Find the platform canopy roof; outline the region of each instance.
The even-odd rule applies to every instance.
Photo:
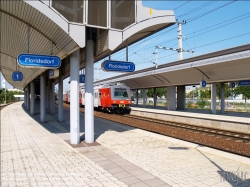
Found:
[[[204,80],[208,83],[233,82],[243,80],[250,80],[250,44],[214,52],[202,55],[177,61],[168,63],[158,66],[158,68],[154,67],[149,68],[134,72],[121,75],[103,80],[95,82],[95,86],[99,85],[112,83],[119,82],[124,83],[132,89],[148,88],[159,87],[174,86],[183,85],[195,85],[200,84],[200,80]]]
[[[175,23],[175,17],[173,11],[169,10],[155,10],[142,6],[142,0],[130,0],[132,1],[118,0],[87,1],[81,0],[62,1],[58,0],[42,0],[38,1],[22,0],[2,0],[0,3],[0,32],[1,36],[0,47],[0,69],[4,77],[10,84],[19,89],[23,90],[30,82],[38,77],[43,72],[48,69],[28,68],[21,67],[17,65],[17,58],[19,54],[28,53],[50,55],[56,55],[61,58],[64,77],[69,76],[69,55],[80,48],[80,68],[84,68],[85,62],[85,51],[86,37],[88,37],[89,32],[88,28],[94,28],[95,37],[94,50],[94,54],[95,62],[125,47],[126,43],[131,44]],[[19,82],[12,81],[12,74],[15,70],[23,72],[23,80]]]

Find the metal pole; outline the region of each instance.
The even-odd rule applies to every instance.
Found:
[[[138,102],[139,96],[138,95],[139,93],[137,88],[136,93],[136,106],[138,106]]]
[[[223,83],[221,83],[221,112],[222,114],[225,113],[225,94],[224,96],[225,90],[225,84]]]
[[[126,61],[128,61],[128,40],[126,40]]]
[[[70,60],[70,76],[71,80],[70,85],[70,140],[71,144],[79,144],[80,142],[80,132],[79,115],[80,117],[79,108],[79,59],[80,51],[79,49],[72,54],[71,53]],[[85,114],[86,116],[86,111]]]
[[[7,103],[6,98],[6,83],[5,86],[5,105]]]
[[[158,65],[158,49],[156,47],[156,68]]]
[[[193,87],[193,104],[194,102],[194,85]]]
[[[55,111],[55,104],[54,106],[55,102],[54,88],[54,84],[53,80],[50,80],[49,83],[49,98],[50,104],[49,102],[50,109],[49,107],[50,114],[52,114],[53,115]]]
[[[27,87],[27,105],[26,109],[29,110],[30,108],[30,83]]]
[[[211,103],[212,113],[215,114],[216,114],[216,84],[214,83],[212,84],[211,85],[211,95],[212,99],[211,97]]]
[[[154,107],[156,107],[157,100],[156,89],[155,87],[154,89]]]
[[[92,38],[87,40],[86,51],[86,64],[85,69],[86,67],[85,86],[85,141],[88,143],[93,143],[94,141],[94,119],[93,100],[93,95],[94,91],[93,86],[94,58],[94,53],[93,49],[94,46]]]
[[[30,84],[31,99],[30,105],[31,103],[30,107],[30,111],[31,115],[34,115],[35,113],[35,85],[33,80]]]
[[[59,74],[58,89],[58,121],[61,122],[63,121],[63,76],[62,74],[63,72],[61,67],[59,70]]]
[[[26,109],[26,98],[27,100],[26,91],[26,87],[24,90],[24,106]]]
[[[40,120],[42,123],[46,121],[46,93],[47,95],[46,88],[46,72],[45,72],[41,74],[40,77]]]
[[[181,60],[183,59],[182,52],[182,23],[178,23],[178,59]]]

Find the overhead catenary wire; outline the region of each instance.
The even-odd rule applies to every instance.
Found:
[[[147,40],[145,40],[136,44],[133,46],[130,47],[132,48],[138,46],[142,43],[146,41],[148,41],[154,38],[162,35],[166,33],[175,29],[176,28],[178,27],[176,26],[168,30],[158,34],[159,35],[154,35]],[[209,3],[206,3],[192,10],[186,13],[183,13],[187,15],[188,15],[196,11],[200,10],[200,9],[205,7],[211,4],[212,3],[216,2],[218,0],[213,0]],[[189,2],[191,1],[189,1],[187,2],[182,5],[180,6],[182,6],[188,3]],[[178,16],[176,17],[178,18],[184,16],[182,15]],[[122,51],[122,50],[118,52],[117,53],[123,52]],[[175,9],[179,9],[177,8],[179,7],[175,8]],[[159,37],[157,40],[160,39]]]
[[[195,31],[191,33],[185,34],[185,36],[192,35],[190,34],[196,33],[200,31],[205,30],[209,28],[213,27],[217,25],[221,25],[222,24],[241,17],[243,16],[246,16],[246,17],[236,20],[227,24],[225,24],[221,26],[215,28],[208,31],[206,31],[200,34],[195,35],[189,38],[189,39],[194,37],[197,36],[201,35],[214,30],[224,27],[231,24],[235,23],[239,21],[247,18],[250,17],[250,15],[250,13],[245,13],[247,14],[244,14],[240,16],[235,17],[222,22],[218,23],[202,29],[198,30]],[[164,42],[158,44],[158,45],[163,44],[176,40],[176,38],[175,38],[168,40]],[[152,46],[148,47],[143,49],[143,50],[148,49],[153,47],[155,46]],[[248,16],[245,15],[249,15],[249,16]]]
[[[174,10],[178,10],[176,9],[180,8],[190,2],[192,0],[187,0],[189,1],[185,2],[179,6],[173,9]]]
[[[238,22],[238,21],[246,19],[250,17],[249,15],[250,13],[248,13],[229,19],[213,25],[197,30],[187,34],[185,34],[185,36],[189,36],[186,40],[200,36],[205,35],[205,34],[214,30],[219,29]],[[131,52],[129,53],[133,53],[138,47],[141,47],[141,44],[148,41],[153,40],[151,43],[158,41],[161,37],[155,38],[159,35],[160,36],[164,36],[164,31],[157,35],[147,39],[144,39],[143,41],[136,43],[131,46],[130,47]],[[191,49],[198,49],[207,46],[222,42],[240,37],[250,34],[249,32],[246,33],[234,36],[220,40],[200,45],[196,47],[194,43],[194,47]],[[194,21],[207,15],[213,12],[231,4],[237,1],[232,1],[223,5],[211,10],[198,15],[191,18],[186,19],[189,20],[188,23]],[[178,53],[174,53],[172,54],[160,57],[159,59],[163,59],[173,55],[175,55]],[[143,59],[143,62],[137,62],[136,65],[139,65],[145,63]],[[146,48],[141,49],[144,50],[154,47],[154,45]],[[176,38],[166,41],[169,42],[176,40]],[[173,26],[170,30],[174,30]],[[132,57],[133,54],[128,55]],[[147,58],[150,60],[151,58],[152,57]],[[194,36],[190,36],[192,34]],[[121,52],[123,51],[119,51],[119,53]],[[141,51],[140,49],[138,52]],[[147,62],[150,63],[150,62],[151,61]],[[194,42],[195,44],[195,39]],[[159,51],[162,52],[164,51]]]

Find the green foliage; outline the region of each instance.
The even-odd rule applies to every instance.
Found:
[[[10,102],[15,101],[15,99],[14,95],[22,95],[23,93],[19,91],[10,91],[6,90],[6,96],[7,103]],[[0,102],[3,103],[4,103],[5,99],[5,90],[3,89],[1,89],[0,92]]]
[[[224,96],[225,94],[225,98],[227,98],[234,95],[232,94],[234,93],[232,87],[231,89],[230,84],[226,83],[224,85],[225,89]],[[220,98],[221,100],[221,84],[216,84],[216,94],[219,100]]]
[[[198,108],[204,109],[204,107],[208,104],[207,101],[206,101],[202,99],[202,100],[196,102],[196,104],[200,107]]]
[[[240,94],[242,94],[244,96],[245,100],[245,110],[247,110],[247,104],[246,99],[248,98],[249,100],[250,96],[250,86],[239,86],[237,85],[233,92],[234,93],[234,97]]]
[[[198,98],[198,90],[200,90],[200,98],[202,99],[211,98],[211,90],[209,89],[205,89],[195,88],[197,89],[193,90],[186,94],[186,98],[192,99],[193,97]]]
[[[189,100],[186,104],[187,109],[188,108],[192,108],[192,104],[194,104],[190,101]]]
[[[236,87],[233,92],[234,92],[234,97],[241,94],[245,97],[243,98],[247,98],[250,99],[250,86],[236,86]]]
[[[157,97],[159,97],[166,96],[167,92],[167,88],[163,87],[161,88],[156,88],[156,93]],[[149,90],[148,88],[147,96],[153,98],[154,96],[154,90],[155,89],[151,88]]]

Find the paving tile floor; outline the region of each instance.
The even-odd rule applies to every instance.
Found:
[[[74,148],[66,142],[70,138],[69,129],[69,110],[64,108],[64,122],[58,124],[56,115],[47,115],[47,123],[39,123],[39,115],[32,116],[34,119],[22,108],[22,102],[10,105],[1,111],[1,186],[133,186],[162,186],[219,186],[240,186],[245,187],[250,186],[250,166],[243,164],[211,154],[205,153],[199,150],[171,142],[164,136],[137,129],[99,118],[95,118],[95,138],[98,143],[94,146],[88,146],[86,143]],[[84,114],[80,114],[81,127],[80,127],[82,138],[84,138]]]

